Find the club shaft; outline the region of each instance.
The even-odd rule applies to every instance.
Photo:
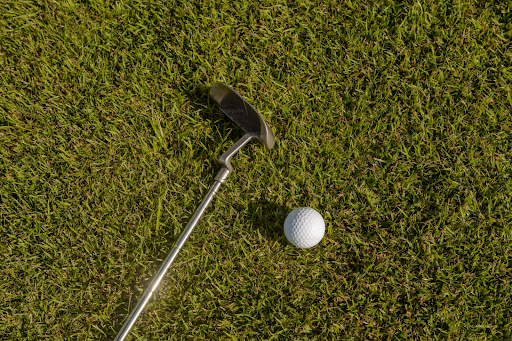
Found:
[[[173,248],[160,268],[155,277],[135,308],[130,315],[120,331],[114,341],[121,341],[125,339],[141,313],[150,299],[153,293],[159,285],[165,274],[175,259],[178,253],[188,238],[199,220],[206,210],[213,198],[223,181],[216,180],[201,204],[198,208]]]

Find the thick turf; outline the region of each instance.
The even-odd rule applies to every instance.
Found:
[[[209,188],[219,167],[215,160],[243,134],[208,101],[209,86],[218,79],[231,85],[259,109],[276,134],[276,146],[269,153],[254,143],[240,151],[233,162],[235,170],[192,235],[129,340],[254,339],[264,340],[505,339],[512,337],[512,279],[510,258],[512,253],[512,116],[511,3],[474,1],[352,1],[315,4],[301,1],[209,2],[113,1],[5,1],[0,2],[0,340],[83,340],[112,339]],[[328,226],[324,240],[314,249],[299,250],[287,243],[281,227],[288,212],[300,206],[310,206],[322,213]]]

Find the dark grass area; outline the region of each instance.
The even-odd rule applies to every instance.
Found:
[[[0,340],[83,340],[112,339],[209,188],[219,167],[215,161],[242,133],[208,101],[209,85],[218,80],[230,84],[260,110],[276,135],[276,147],[269,153],[255,144],[243,149],[233,162],[235,170],[192,235],[129,340],[252,339],[275,340],[438,340],[506,340],[512,338],[512,279],[510,259],[512,252],[512,115],[512,14],[510,2],[440,1],[409,2],[373,1],[317,3],[299,2],[184,2],[2,1],[0,7]],[[289,211],[307,205],[320,211],[328,224],[325,239],[314,249],[298,250],[287,243],[281,227]]]

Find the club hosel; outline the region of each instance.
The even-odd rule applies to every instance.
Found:
[[[219,173],[217,177],[223,180],[222,181],[215,179],[218,181],[222,182],[226,179],[229,172],[233,171],[233,167],[230,162],[232,157],[245,145],[250,141],[258,137],[258,133],[253,132],[251,133],[247,133],[243,136],[232,146],[224,153],[220,157],[219,162],[223,168]]]
[[[218,173],[216,177],[215,176],[215,181],[217,181],[221,183],[224,183],[228,176],[229,176],[230,172],[230,170],[224,167],[218,172]]]

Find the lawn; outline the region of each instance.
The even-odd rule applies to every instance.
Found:
[[[506,340],[512,338],[512,4],[499,1],[352,1],[311,3],[302,1],[183,1],[4,1],[0,5],[0,340],[112,340],[205,195],[219,169],[217,158],[244,134],[208,100],[209,85],[218,80],[231,85],[261,112],[276,136],[276,145],[270,152],[253,142],[233,159],[234,171],[223,185],[132,332],[128,340]],[[326,235],[320,244],[311,249],[297,249],[286,241],[282,226],[288,212],[303,205],[317,209],[326,220]]]

